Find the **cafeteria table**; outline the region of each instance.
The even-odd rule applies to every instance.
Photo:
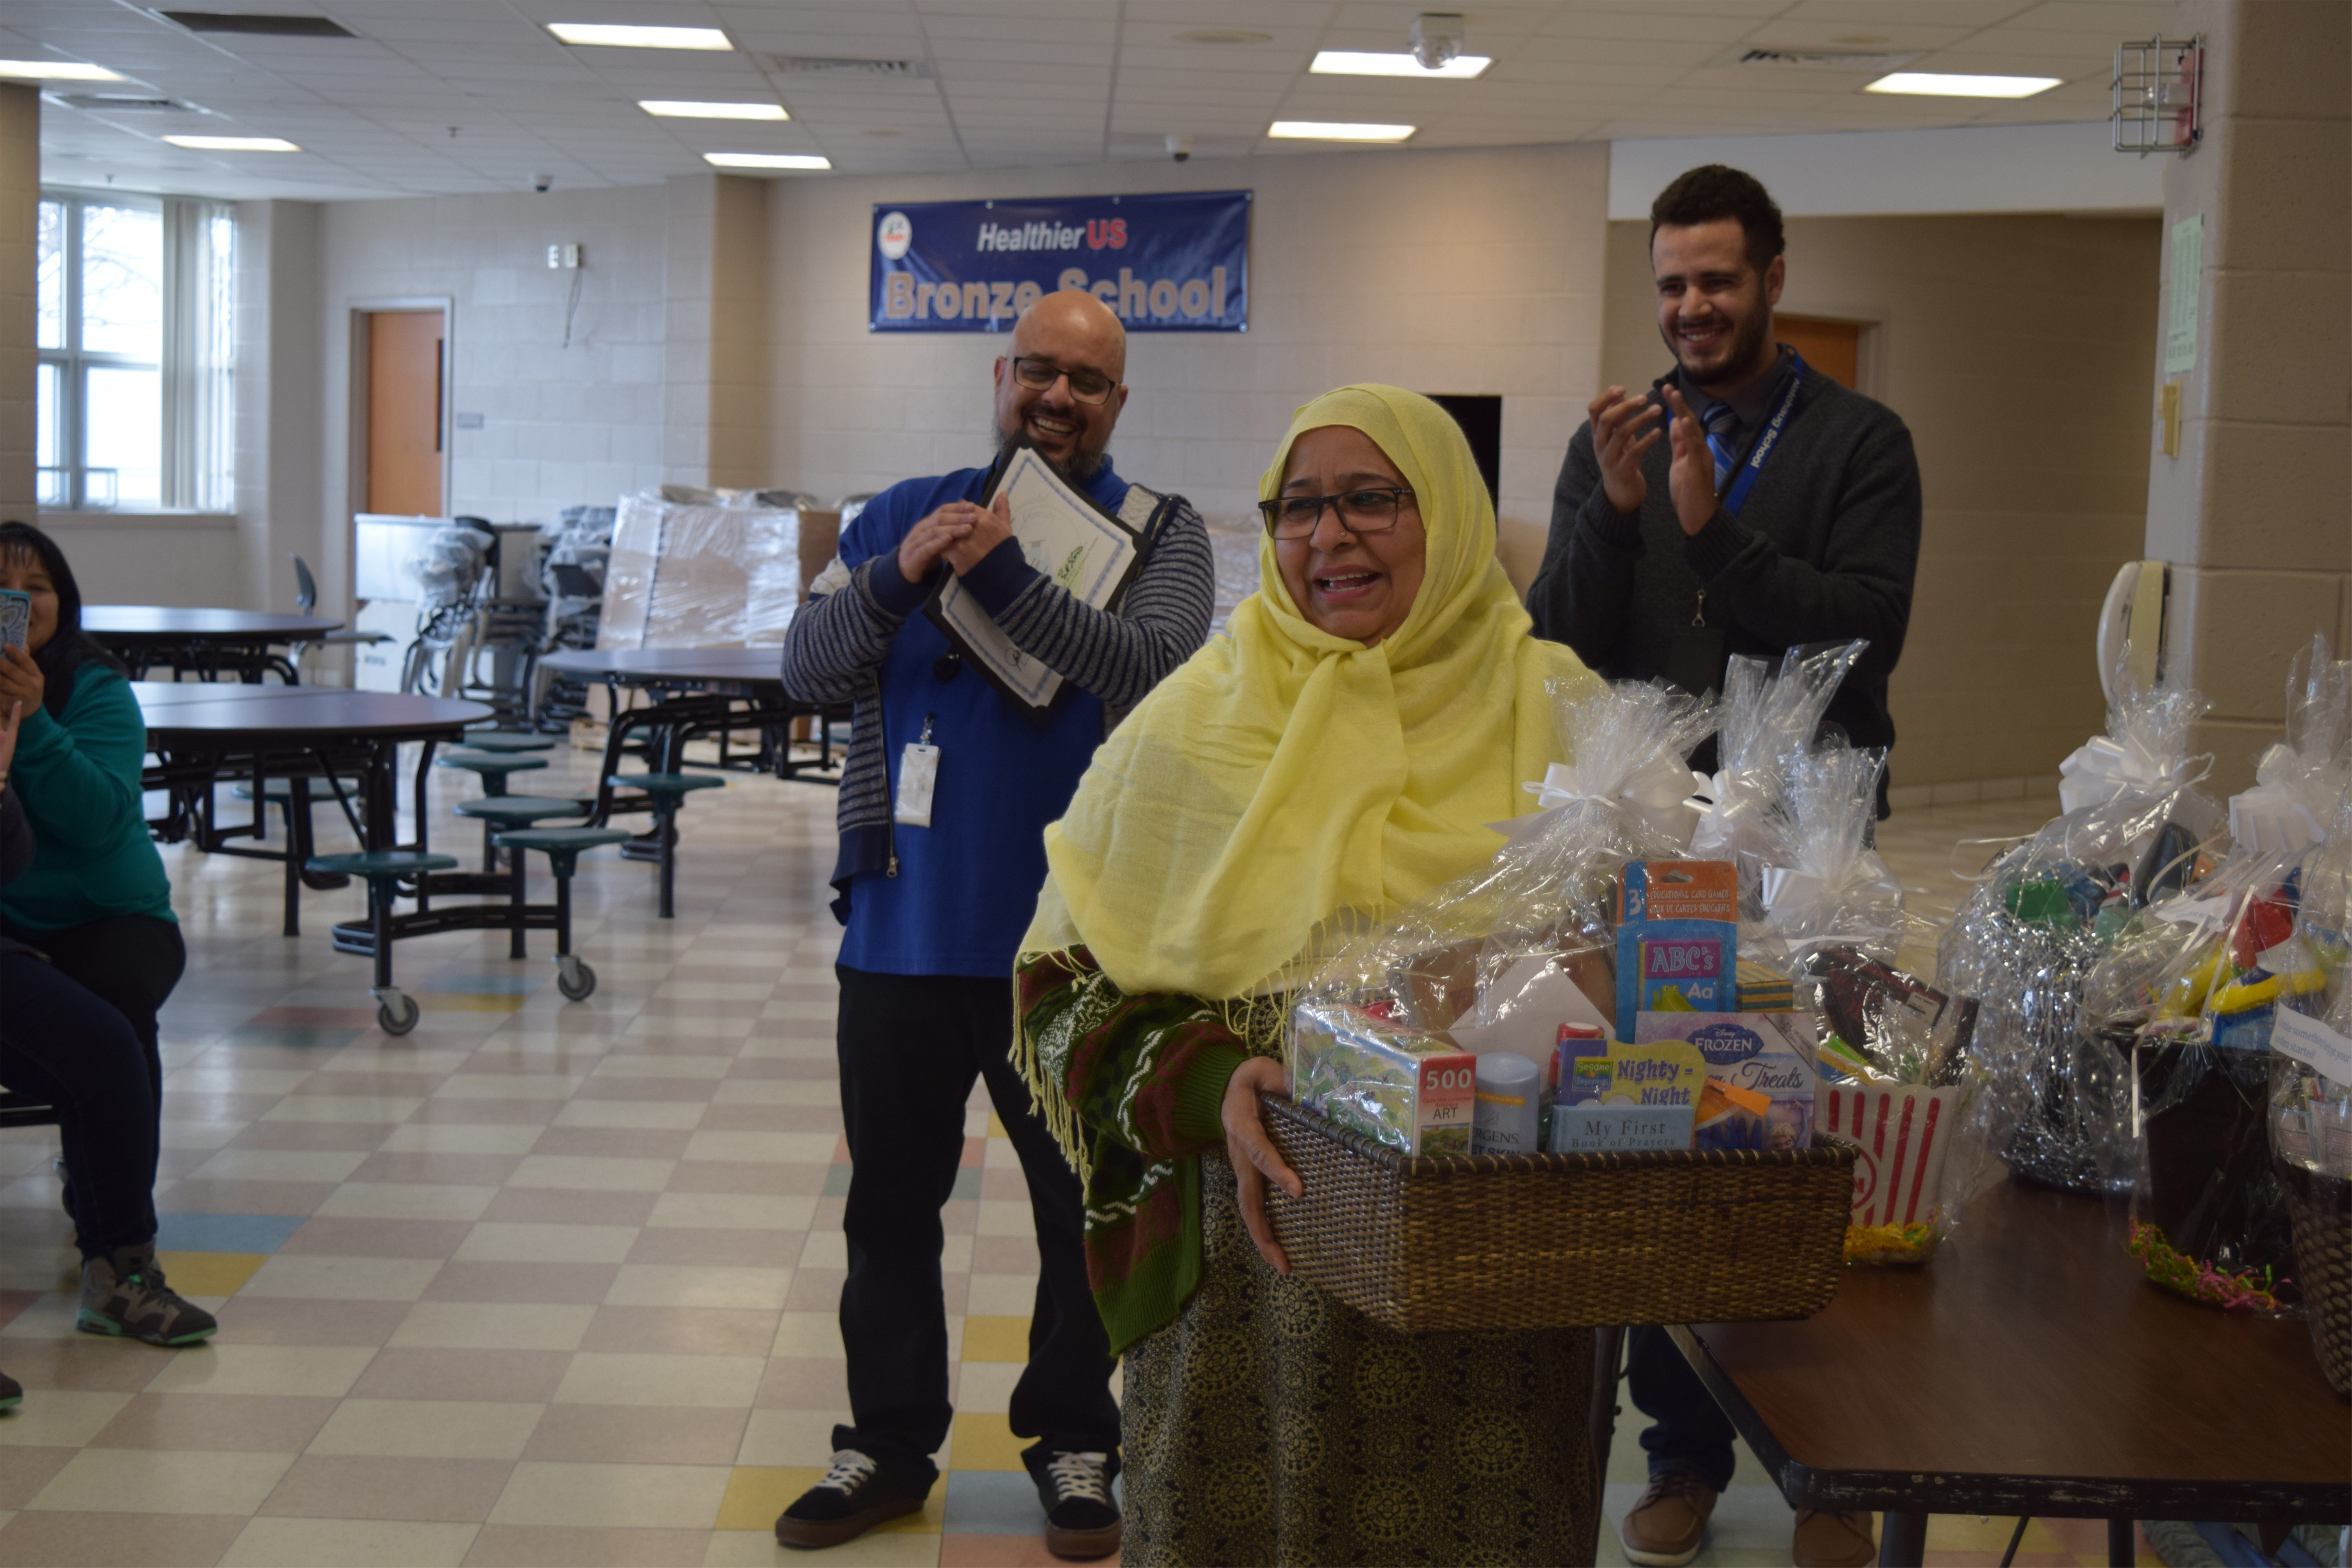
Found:
[[[610,783],[631,745],[641,746],[654,772],[678,772],[688,740],[714,733],[720,737],[719,766],[730,765],[725,736],[730,730],[772,731],[772,752],[763,752],[780,779],[814,774],[814,782],[838,784],[823,771],[834,768],[832,725],[848,718],[848,706],[799,702],[787,697],[782,686],[782,648],[730,646],[711,647],[564,650],[541,657],[541,668],[578,679],[598,680],[613,691],[625,685],[646,690],[655,699],[649,707],[623,710],[614,701],[593,822],[602,826],[615,810],[648,809],[644,803],[615,795]],[[800,718],[814,719],[819,730],[820,761],[814,764],[793,760],[787,726]],[[642,838],[623,847],[630,858],[655,858],[659,847]]]
[[[278,673],[288,684],[299,683],[299,674],[290,659],[272,649],[319,638],[342,626],[339,620],[226,608],[121,605],[86,605],[81,616],[83,629],[129,666],[133,680],[142,679],[149,669],[161,665],[177,674],[193,671],[206,680],[220,680],[225,674],[249,683],[259,683],[268,673]]]
[[[252,775],[257,829],[264,808],[263,782],[278,776],[305,792],[315,780],[334,796],[366,849],[399,848],[394,816],[398,747],[404,742],[423,743],[416,776],[417,848],[425,848],[425,781],[436,744],[461,738],[464,728],[493,717],[487,704],[415,695],[357,691],[333,688],[233,683],[140,681],[131,685],[147,729],[147,749],[156,761],[145,771],[144,788],[167,792],[168,810],[150,826],[166,843],[193,838],[207,852],[227,847],[210,820],[215,786],[226,776]],[[289,845],[286,934],[296,934],[300,858]],[[336,946],[343,951],[373,952],[373,936],[363,924],[336,928]],[[355,776],[362,780],[356,803],[343,790],[341,780]],[[499,905],[498,920],[476,920],[475,924],[507,924],[507,906]],[[457,911],[438,910],[443,930]]]
[[[2011,1182],[1970,1201],[1953,1234],[1924,1268],[1849,1268],[1832,1304],[1806,1321],[1675,1326],[1669,1334],[1792,1506],[1883,1512],[1881,1564],[1918,1564],[1930,1512],[2108,1519],[2111,1563],[2133,1562],[2133,1521],[2158,1519],[2286,1523],[2352,1521],[2352,1405],[2328,1390],[2313,1352],[2307,1324],[2200,1306],[2157,1289],[2128,1253],[2126,1205]]]

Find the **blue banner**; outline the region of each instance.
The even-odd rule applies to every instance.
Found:
[[[1090,292],[1118,314],[1130,331],[1243,331],[1247,330],[1247,255],[1251,191],[1228,191],[1037,200],[877,204],[874,209],[869,331],[895,332],[1009,331],[1020,312],[1047,291],[1068,288]]]

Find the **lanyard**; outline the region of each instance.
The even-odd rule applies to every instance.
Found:
[[[1807,368],[1800,354],[1791,349],[1789,382],[1775,411],[1740,466],[1721,503],[1724,510],[1736,517],[1773,450],[1790,414]]]

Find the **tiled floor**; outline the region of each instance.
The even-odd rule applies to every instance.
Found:
[[[460,934],[400,944],[399,976],[425,1007],[415,1033],[393,1040],[375,1029],[364,961],[331,952],[324,927],[359,910],[356,892],[306,894],[304,938],[280,938],[275,865],[167,848],[191,968],[166,1011],[163,1244],[174,1283],[222,1316],[215,1342],[176,1353],[74,1334],[68,1283],[74,1258],[43,1131],[0,1134],[0,1366],[27,1385],[25,1405],[0,1420],[0,1563],[768,1563],[786,1558],[768,1533],[774,1514],[820,1470],[846,1405],[834,1313],[845,1260],[838,1223],[847,1174],[834,1084],[830,791],[736,774],[688,802],[677,920],[653,919],[653,868],[595,852],[577,884],[577,944],[602,978],[589,1001],[562,1000],[541,932],[528,962],[508,961],[503,936]],[[1035,1501],[1003,1413],[1023,1352],[1035,1261],[1019,1167],[982,1101],[970,1113],[964,1174],[948,1208],[947,1287],[958,1416],[929,1508],[823,1559],[837,1563],[1013,1564],[1044,1562]],[[1954,837],[2032,826],[2049,807],[2025,802],[1914,814],[1885,836],[1902,870],[1937,868]],[[1787,1511],[1750,1464],[1725,1501],[1706,1563],[1786,1561]],[[1970,1562],[2006,1541],[2006,1525],[1938,1521],[1939,1561]],[[2036,1526],[2020,1563],[2095,1561],[2098,1542]],[[1640,1479],[1630,1415],[1612,1459],[1610,1503],[1622,1510]],[[538,794],[589,784],[593,761],[568,753],[527,783]],[[464,847],[476,834],[435,801],[439,841]]]

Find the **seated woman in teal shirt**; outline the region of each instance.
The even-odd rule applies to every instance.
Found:
[[[0,650],[0,713],[21,703],[22,720],[7,783],[21,803],[37,847],[31,867],[0,892],[0,935],[43,952],[54,967],[120,1010],[142,1045],[158,1101],[162,1088],[156,1016],[184,968],[185,951],[171,902],[171,885],[143,818],[141,779],[145,751],[144,720],[121,668],[80,626],[81,596],[62,552],[50,536],[29,524],[0,522],[0,586],[31,595],[30,626],[25,647]]]

